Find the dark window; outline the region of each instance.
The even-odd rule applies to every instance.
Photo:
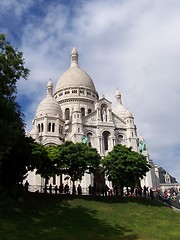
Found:
[[[41,129],[42,133],[44,131],[44,127],[42,122],[41,124]]]
[[[92,113],[91,112],[91,109],[88,109],[88,114]]]
[[[53,179],[53,185],[56,185],[56,176],[54,174]]]
[[[110,133],[108,131],[104,131],[103,134],[104,146],[104,150],[108,150],[108,142]]]
[[[52,126],[52,132],[55,132],[55,123],[53,123]]]
[[[80,93],[84,94],[84,90],[80,90]]]
[[[72,93],[77,93],[77,90],[72,90]]]
[[[92,140],[92,133],[87,133],[88,142],[88,146],[92,146],[91,142]]]
[[[86,116],[85,115],[85,108],[81,108],[82,117]]]
[[[65,111],[65,120],[69,120],[70,118],[70,112],[69,108],[66,108]]]
[[[51,132],[51,123],[49,123],[48,126],[48,132]]]

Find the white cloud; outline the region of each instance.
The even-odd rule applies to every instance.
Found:
[[[55,1],[43,5],[43,15],[28,13],[28,9],[37,3],[29,0],[27,5],[20,1],[20,9],[16,14],[21,19],[24,13],[28,14],[22,29],[21,44],[20,48],[24,53],[27,65],[31,72],[28,82],[19,82],[19,91],[29,97],[33,96],[31,104],[25,108],[28,115],[27,123],[30,123],[36,111],[37,106],[46,94],[46,84],[51,77],[54,85],[62,73],[69,67],[70,61],[69,57],[71,49],[75,44],[78,49],[80,65],[93,79],[100,96],[104,94],[113,102],[115,89],[119,87],[124,105],[130,109],[134,115],[139,134],[144,134],[152,159],[160,165],[166,167],[180,182],[180,159],[175,150],[180,144],[179,136],[180,132],[179,124],[180,114],[177,108],[180,104],[180,75],[179,66],[180,58],[179,54],[180,50],[180,0],[159,0],[153,1],[139,0],[113,1],[100,0],[98,1],[73,1],[72,5],[63,5],[63,2]],[[2,1],[5,7],[10,9],[9,1]],[[11,7],[15,5],[18,1],[13,0]]]

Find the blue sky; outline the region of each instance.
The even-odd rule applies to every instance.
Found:
[[[70,65],[70,53],[73,46],[78,47],[80,67],[90,75],[100,96],[105,95],[114,105],[115,101],[114,93],[117,88],[121,91],[123,105],[128,108],[133,114],[139,135],[144,135],[150,156],[157,165],[164,168],[180,182],[180,156],[179,152],[180,140],[180,113],[179,109],[180,101],[180,70],[179,66],[180,60],[180,0],[88,0],[65,1],[51,0],[1,0],[0,15],[0,32],[6,34],[7,38],[14,47],[23,52],[27,68],[31,71],[28,81],[18,81],[18,99],[22,107],[27,125],[27,131],[31,130],[31,124],[39,104],[46,94],[46,84],[51,77],[54,86],[61,75]]]

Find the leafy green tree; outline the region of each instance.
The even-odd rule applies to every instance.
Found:
[[[62,158],[61,153],[62,149],[64,145],[63,144],[61,145],[57,145],[47,146],[46,148],[48,155],[49,158],[54,167],[53,166],[53,170],[52,174],[55,175],[55,174],[59,175],[64,172],[65,164],[65,163]]]
[[[150,166],[147,162],[146,157],[134,151],[132,151],[132,149],[122,145],[116,145],[111,152],[109,152],[107,156],[102,160],[103,168],[104,166],[104,171],[108,177],[109,180],[113,182],[114,185],[120,189],[121,195],[123,192],[123,187],[130,187],[134,188],[138,183],[140,178],[144,178],[142,177],[145,176],[147,171],[149,170]]]
[[[19,153],[17,147],[26,143],[23,116],[21,112],[19,104],[16,101],[16,97],[17,91],[16,84],[18,80],[22,78],[27,79],[29,72],[29,70],[24,67],[24,63],[23,54],[12,47],[3,34],[0,34],[0,110],[0,142],[1,140],[0,149],[0,185],[12,185],[17,183],[21,177],[19,175],[25,174],[24,170],[27,161],[22,159],[23,152],[19,150]],[[11,171],[12,177],[7,179],[8,181],[3,180],[5,175],[9,175],[9,171],[11,168],[15,171]],[[18,165],[15,161],[18,161],[20,158],[21,160]],[[23,172],[21,173],[22,168],[23,168]],[[21,150],[23,149],[21,146]],[[8,168],[7,166],[8,161]],[[16,168],[13,167],[16,166]]]
[[[51,176],[63,174],[68,175],[73,183],[78,180],[81,180],[87,170],[89,173],[94,172],[100,163],[100,156],[95,148],[90,147],[83,143],[75,143],[67,141],[62,144],[54,146],[44,146],[37,143],[33,143],[31,166],[32,170],[36,168],[36,173],[39,174],[46,179],[46,185],[48,180]]]
[[[34,170],[35,168],[36,174],[41,174],[41,177],[45,178],[45,185],[47,184],[50,177],[54,175],[56,170],[55,166],[55,162],[54,159],[50,158],[49,155],[49,147],[47,146],[42,145],[35,142],[33,142],[31,146],[32,150],[31,158],[30,162],[30,166],[28,170]]]
[[[87,170],[90,173],[95,171],[95,169],[99,166],[100,162],[100,156],[95,148],[90,147],[83,143],[75,143],[67,141],[65,143],[59,146],[60,148],[60,153],[59,160],[61,163],[57,166],[60,166],[59,171],[64,173],[65,174],[69,175],[73,183],[78,180],[81,180]]]

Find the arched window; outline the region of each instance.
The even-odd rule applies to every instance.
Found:
[[[66,108],[65,111],[65,120],[69,120],[70,118],[70,112],[69,108]]]
[[[53,123],[52,126],[52,132],[55,132],[55,123]]]
[[[48,126],[48,132],[51,132],[51,123],[49,123]]]
[[[92,110],[90,109],[88,109],[88,114],[90,114]]]
[[[92,146],[92,133],[87,133],[88,142],[88,146]]]
[[[104,131],[102,135],[103,135],[104,146],[104,150],[108,150],[109,148],[108,144],[109,146],[108,142],[109,144],[109,139],[110,133],[108,131]]]
[[[43,133],[44,130],[44,126],[42,122],[41,124],[41,130]]]
[[[41,129],[40,124],[38,124],[38,130],[40,133]]]
[[[85,115],[85,108],[82,107],[81,109],[82,117],[86,116]]]
[[[123,140],[123,135],[119,134],[117,137],[117,144],[121,144]]]

